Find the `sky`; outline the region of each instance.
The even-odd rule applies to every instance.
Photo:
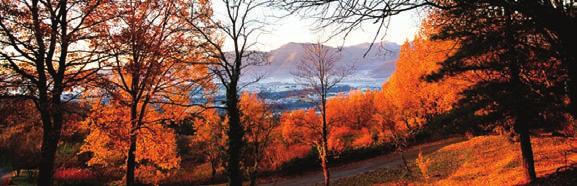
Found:
[[[273,50],[287,43],[291,42],[306,43],[315,42],[319,40],[325,40],[328,36],[330,31],[317,31],[313,30],[315,26],[315,20],[308,18],[304,18],[298,15],[291,15],[280,18],[279,17],[286,14],[277,9],[268,7],[264,7],[254,11],[251,17],[266,22],[266,26],[264,27],[264,31],[258,33],[252,39],[258,42],[254,49],[262,51],[268,51]],[[421,15],[414,11],[402,13],[392,17],[389,27],[384,38],[385,41],[393,42],[401,44],[408,40],[412,40],[418,29],[420,22]],[[354,31],[345,39],[341,36],[335,37],[324,44],[335,47],[347,46],[370,42],[372,42],[374,35],[378,28],[378,24],[365,23],[361,28]],[[222,19],[226,14],[224,6],[221,1],[213,1],[214,16],[218,19]],[[225,49],[230,47],[230,42],[225,42]]]

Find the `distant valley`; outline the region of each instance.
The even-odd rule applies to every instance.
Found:
[[[304,89],[306,88],[297,83],[291,73],[297,70],[297,65],[301,61],[304,54],[304,47],[312,44],[308,43],[289,43],[267,53],[268,59],[270,64],[262,66],[250,67],[246,69],[244,82],[248,82],[261,75],[262,79],[256,83],[246,86],[242,91],[256,92],[260,94],[265,100],[278,108],[278,110],[290,110],[300,108],[307,108],[313,105],[309,103],[313,96]],[[382,85],[391,75],[394,71],[396,62],[399,56],[400,45],[390,42],[375,43],[369,52],[370,43],[366,43],[339,48],[330,48],[334,50],[340,50],[341,57],[337,64],[340,66],[347,66],[354,65],[354,73],[348,77],[333,90],[330,92],[333,96],[339,93],[345,94],[352,90],[373,90],[380,89]],[[224,95],[223,91],[220,95]]]

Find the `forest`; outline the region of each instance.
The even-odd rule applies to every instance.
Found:
[[[575,185],[577,180],[577,3],[573,0],[300,0],[75,0],[2,0],[0,4],[0,185],[232,185],[538,185]],[[277,107],[266,94],[246,88],[264,79],[267,75],[254,68],[270,65],[271,59],[267,52],[258,49],[260,34],[273,23],[263,20],[262,9],[282,12],[279,19],[289,15],[313,21],[316,31],[330,38],[309,41],[301,46],[303,52],[290,77],[302,88],[295,99],[308,103],[291,109]],[[391,19],[410,10],[423,14],[416,33],[401,44],[394,71],[379,89],[355,89],[335,92],[357,70],[355,62],[344,64],[337,62],[346,54],[326,43],[330,39],[348,40],[349,34],[360,31],[366,23],[375,27],[368,50],[377,50],[384,55],[390,51],[378,45],[388,30]]]

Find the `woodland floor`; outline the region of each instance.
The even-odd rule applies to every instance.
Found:
[[[368,172],[384,169],[391,169],[400,167],[402,164],[402,160],[399,153],[393,153],[372,158],[352,163],[330,168],[331,180],[336,180]],[[293,186],[314,185],[323,181],[322,171],[308,171],[301,174],[288,177],[265,180],[264,181],[263,185]],[[415,159],[420,151],[424,153],[430,153],[440,149],[445,146],[463,141],[465,139],[456,137],[457,138],[451,138],[435,142],[412,147],[406,150],[405,157],[410,160]]]
[[[353,163],[331,168],[331,185],[344,185],[348,186],[361,185],[525,185],[519,148],[519,144],[500,136],[480,136],[466,140],[459,138],[453,138],[413,147],[406,151],[405,155],[409,161],[410,173],[403,168],[401,159],[398,153],[381,156]],[[570,167],[577,163],[577,154],[569,152],[577,147],[577,140],[571,138],[549,137],[534,137],[532,140],[537,174],[539,178],[537,182],[531,185],[577,185],[577,169]],[[320,185],[323,180],[321,171],[316,171],[294,176],[265,181],[264,185],[285,185],[289,186]],[[424,177],[415,162],[419,152],[423,153],[424,159],[431,162],[427,168],[428,178]]]

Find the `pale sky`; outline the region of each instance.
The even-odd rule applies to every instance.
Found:
[[[274,16],[286,15],[276,9],[265,7],[253,12],[252,17],[267,23],[264,31],[252,37],[252,41],[257,40],[259,44],[253,49],[265,51],[273,50],[287,43],[292,42],[304,43],[309,42],[315,42],[320,39],[326,39],[329,35],[330,30],[324,32],[313,30],[315,23],[313,19],[304,19],[297,15],[292,15],[281,18],[277,18]],[[412,40],[417,31],[422,16],[414,11],[402,13],[391,18],[390,24],[384,40],[401,44],[407,40]],[[351,33],[344,41],[342,36],[335,37],[326,43],[331,46],[348,46],[368,42],[372,42],[375,33],[376,33],[378,24],[366,23],[361,28]],[[223,5],[221,1],[213,1],[214,15],[218,18],[222,18],[225,14]],[[380,35],[376,42],[380,40]]]

